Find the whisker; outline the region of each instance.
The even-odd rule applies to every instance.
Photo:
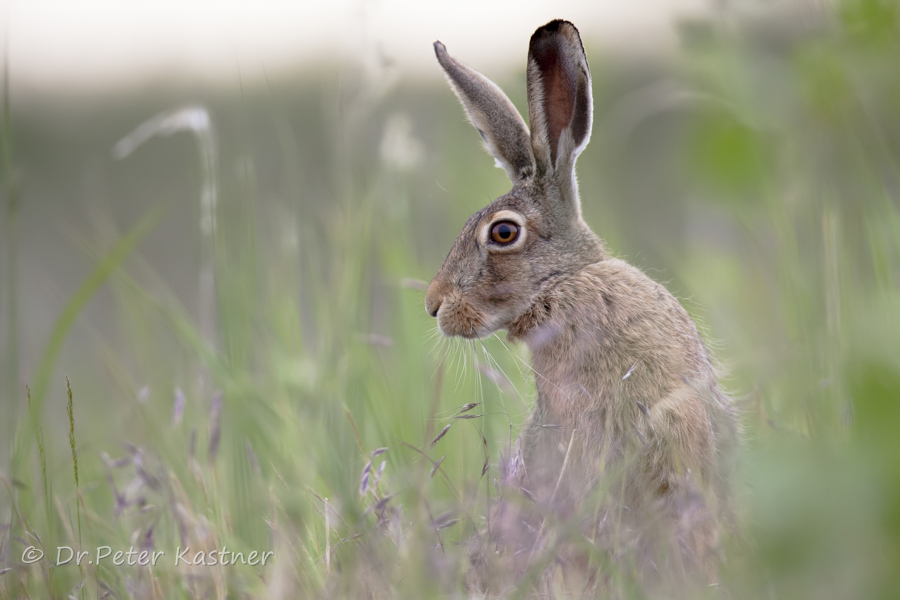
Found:
[[[503,390],[496,379],[489,376],[484,367],[491,368],[487,363],[479,363],[481,374],[492,380],[497,388],[502,410],[502,414],[505,414],[509,425],[511,426],[512,424],[511,418],[505,404],[505,400]],[[483,341],[479,340],[483,352],[487,358],[488,363],[491,359],[489,353],[484,345]],[[483,406],[482,410],[483,414],[487,410],[487,406]]]
[[[426,341],[432,342],[431,348],[431,352],[435,352],[434,351],[442,342],[443,341],[441,336],[434,336],[429,339]]]
[[[483,443],[482,446],[484,457],[484,461],[481,474],[482,478],[487,472],[490,465],[490,460],[485,433],[486,425],[484,417],[487,414],[488,408],[484,391],[484,387],[478,372],[478,365],[477,346],[474,344],[476,339],[483,345],[477,336],[472,339],[471,343],[473,364],[475,371],[476,388],[477,392],[477,399],[481,404],[481,418],[478,426],[480,435]],[[477,418],[479,415],[463,414],[455,418],[464,419]],[[474,486],[472,500],[476,502],[478,486]],[[474,326],[471,333],[475,333]],[[488,491],[491,485],[488,483]]]
[[[475,378],[476,400],[482,403],[484,402],[484,394],[481,379],[478,375],[478,364],[477,351],[474,340],[479,338],[475,337],[466,344],[467,350],[471,352],[471,357]],[[470,325],[470,330],[473,335],[475,335],[475,330],[474,325]]]
[[[454,391],[454,393],[458,392],[461,384],[465,375],[465,354],[464,349],[460,352],[460,338],[454,336],[452,339],[454,364],[456,376]]]
[[[443,366],[446,361],[448,353],[445,343],[439,340],[439,344],[441,345],[441,354],[440,359],[433,372],[431,378],[433,380],[437,374],[438,370]],[[431,353],[434,353],[435,348],[433,348]]]
[[[521,379],[528,379],[533,371],[530,365],[523,361],[518,362],[513,362],[518,372]],[[509,352],[512,354],[512,350],[505,344],[496,331],[493,335],[507,350]],[[522,368],[523,363],[527,368],[528,366],[528,370]]]
[[[524,408],[528,410],[528,404],[525,399],[519,391],[517,387],[513,384],[508,376],[502,368],[497,360],[491,355],[482,339],[481,341],[481,345],[489,365],[493,364],[492,368],[496,368],[509,384],[514,391],[517,398],[521,401]],[[499,383],[495,381],[498,389],[502,389]],[[504,401],[504,410],[506,410],[505,403]],[[501,402],[502,400],[502,393],[501,395]]]
[[[513,356],[519,361],[526,366],[536,375],[554,387],[563,394],[566,398],[571,400],[571,396],[552,381],[539,372],[512,351],[506,343],[498,336],[496,337],[500,342],[510,353]]]

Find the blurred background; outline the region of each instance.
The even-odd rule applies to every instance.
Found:
[[[497,468],[534,400],[527,351],[498,336],[476,343],[441,340],[423,307],[424,290],[468,216],[508,190],[510,183],[485,152],[435,63],[431,43],[440,38],[454,56],[497,81],[524,114],[527,40],[536,27],[556,17],[572,20],[581,32],[593,74],[594,136],[577,164],[585,218],[613,251],[667,286],[691,312],[722,365],[723,381],[742,412],[746,438],[737,479],[739,523],[729,541],[723,584],[735,598],[896,598],[900,543],[900,65],[900,8],[881,0],[755,2],[721,1],[454,3],[448,7],[397,0],[354,2],[328,3],[93,2],[9,2],[2,7],[3,103],[0,163],[0,408],[0,597],[221,597],[464,596],[465,541],[483,522]],[[275,550],[274,566],[197,569],[22,564],[23,549],[62,546],[173,549],[178,545]],[[471,420],[457,411],[479,402]]]

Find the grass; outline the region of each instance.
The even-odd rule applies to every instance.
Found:
[[[26,372],[1,392],[14,422],[4,430],[0,539],[0,598],[118,597],[123,598],[463,597],[471,541],[488,516],[499,465],[527,414],[534,390],[526,351],[496,336],[477,343],[440,339],[423,308],[423,283],[435,273],[467,215],[508,189],[447,89],[410,82],[375,91],[352,68],[336,67],[258,88],[199,91],[216,128],[198,164],[196,141],[185,134],[147,140],[119,162],[109,156],[116,142],[155,113],[196,100],[197,90],[172,87],[134,97],[100,99],[91,107],[42,100],[6,107],[2,142],[5,206],[6,372]],[[894,565],[900,563],[900,404],[900,202],[900,95],[898,15],[892,5],[867,0],[837,5],[827,28],[806,34],[732,19],[728,26],[686,23],[681,54],[665,64],[623,64],[589,53],[595,81],[594,140],[578,162],[585,217],[614,250],[668,285],[700,323],[728,374],[725,380],[743,414],[746,437],[738,480],[739,526],[727,542],[722,587],[738,598],[897,597]],[[217,157],[215,229],[205,239],[197,197],[209,189],[208,157]],[[623,597],[644,597],[624,569],[599,552],[591,557]],[[267,564],[221,565],[222,555],[254,552],[275,552]],[[115,564],[115,551],[162,554],[155,566]],[[51,565],[60,547],[86,550],[93,563]],[[494,597],[527,597],[538,574],[516,588],[492,588]],[[523,108],[522,73],[500,83]],[[176,564],[177,550],[187,547],[207,565]],[[201,289],[204,264],[214,269],[212,303]],[[28,547],[44,552],[44,560],[22,564]]]

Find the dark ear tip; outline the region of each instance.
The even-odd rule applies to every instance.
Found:
[[[441,56],[439,54],[446,53],[446,49],[445,45],[441,42],[436,40],[433,44],[434,49],[437,56]]]
[[[580,35],[577,28],[569,21],[561,19],[555,19],[537,29],[532,36],[531,41],[532,44],[543,38],[548,37],[554,34],[561,34],[569,36],[574,34],[575,38],[580,40]]]

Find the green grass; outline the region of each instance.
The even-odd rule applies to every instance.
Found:
[[[0,392],[13,421],[4,428],[0,500],[0,598],[120,597],[127,598],[463,597],[471,536],[485,525],[499,461],[528,413],[533,393],[526,350],[495,337],[476,344],[440,340],[423,306],[422,284],[435,273],[467,215],[508,189],[447,89],[404,81],[378,94],[352,69],[335,67],[237,91],[166,88],[147,94],[100,99],[92,106],[46,100],[12,106],[3,126],[4,230],[19,245],[7,249],[3,284],[7,335],[4,373],[26,373]],[[724,382],[741,409],[745,433],[736,493],[740,521],[727,546],[721,584],[735,598],[894,598],[900,592],[894,570],[900,558],[900,270],[900,38],[896,8],[869,0],[840,4],[832,29],[804,36],[773,27],[686,25],[682,54],[663,64],[619,64],[589,52],[595,83],[595,125],[592,143],[578,162],[585,219],[623,256],[669,287],[696,317],[727,374]],[[154,113],[195,100],[198,92],[214,120],[218,158],[217,228],[211,241],[201,236],[199,199],[205,174],[189,134],[153,139],[119,162],[109,158],[114,143]],[[72,563],[51,568],[58,547],[84,548],[93,560],[100,546],[165,552],[155,566]],[[176,548],[198,551],[275,552],[266,565],[175,566]],[[644,597],[604,556],[593,556],[624,596]],[[200,298],[198,275],[206,260],[214,266],[214,308]],[[500,82],[523,108],[522,73]],[[632,110],[647,89],[664,109]],[[45,559],[26,565],[21,559],[29,545],[45,552]],[[496,597],[520,597],[533,590],[493,588]],[[652,86],[665,77],[678,93]],[[199,326],[212,315],[214,336]]]

